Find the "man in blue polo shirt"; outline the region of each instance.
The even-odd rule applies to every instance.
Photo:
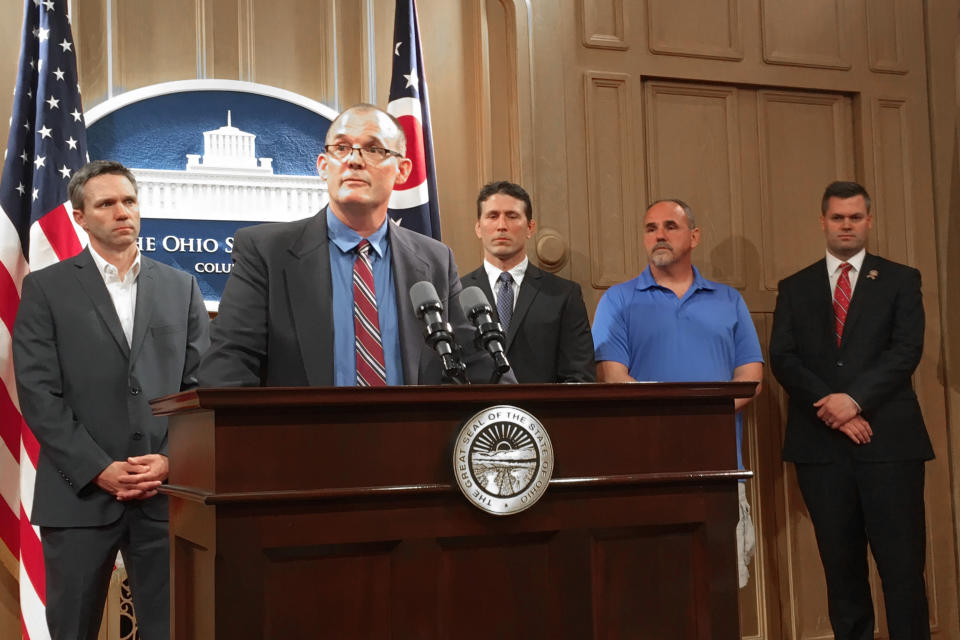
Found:
[[[692,264],[691,252],[699,244],[700,234],[689,206],[681,200],[669,199],[655,202],[648,208],[644,220],[644,241],[650,264],[638,277],[610,288],[601,299],[595,314],[593,329],[598,379],[602,382],[657,381],[665,382],[758,381],[756,394],[760,389],[763,361],[757,334],[748,310],[740,294],[731,287],[705,279]],[[742,468],[742,409],[752,398],[736,399],[737,464]],[[742,549],[753,546],[745,539],[741,545],[741,587],[746,583],[746,563],[753,552]],[[738,529],[746,528],[749,510],[741,484],[741,524]],[[751,524],[745,538],[753,537]]]

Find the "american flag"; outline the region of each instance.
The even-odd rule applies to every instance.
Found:
[[[414,161],[411,175],[405,183],[395,188],[389,203],[391,217],[400,220],[403,226],[439,240],[441,235],[436,184],[436,177],[427,87],[424,71],[415,0],[396,0],[392,76],[387,111],[401,122],[407,138],[407,157]]]
[[[86,236],[73,221],[67,197],[68,178],[87,160],[86,135],[76,68],[75,48],[70,26],[67,0],[25,0],[20,60],[8,141],[0,187],[0,315],[0,376],[4,385],[0,392],[0,539],[9,554],[0,554],[19,559],[20,601],[23,637],[35,640],[50,638],[45,619],[45,584],[43,559],[38,530],[29,523],[39,445],[19,413],[11,353],[11,338],[22,280],[28,272],[77,254],[86,242]]]

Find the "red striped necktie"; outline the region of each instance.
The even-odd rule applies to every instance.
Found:
[[[841,345],[842,337],[852,294],[851,284],[849,278],[849,272],[852,268],[851,264],[845,262],[840,265],[841,271],[834,291],[833,306],[835,321],[835,333],[838,347]]]
[[[370,256],[371,244],[366,240],[362,240],[356,248],[357,256],[354,263],[353,276],[354,320],[356,360],[356,386],[386,386],[385,362],[379,323],[374,281]]]

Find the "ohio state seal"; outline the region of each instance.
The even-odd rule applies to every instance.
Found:
[[[498,405],[479,411],[465,422],[458,433],[453,453],[453,468],[457,484],[469,501],[481,509],[495,515],[509,515],[528,509],[540,499],[546,490],[553,472],[554,456],[550,437],[543,425],[531,414],[514,406]]]

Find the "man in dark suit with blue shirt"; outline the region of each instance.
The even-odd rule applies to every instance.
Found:
[[[579,284],[544,271],[530,263],[525,246],[536,229],[530,197],[520,185],[505,181],[486,184],[478,195],[476,233],[483,246],[485,263],[462,279],[463,287],[479,286],[490,301],[505,332],[506,342],[504,347],[518,381],[522,383],[592,382],[596,379],[592,336],[587,313]]]
[[[826,577],[830,620],[837,640],[869,640],[874,636],[874,616],[868,579],[867,544],[873,552],[881,579],[891,640],[926,639],[930,637],[924,573],[925,554],[924,466],[934,455],[910,378],[922,357],[924,326],[920,272],[865,252],[865,245],[872,222],[869,194],[855,182],[833,182],[822,195],[820,222],[826,236],[826,257],[780,282],[770,349],[773,373],[790,396],[783,459],[795,463],[798,484],[811,516]]]
[[[260,225],[238,230],[233,249],[233,267],[220,302],[219,313],[211,327],[211,347],[201,362],[199,377],[201,386],[366,386],[439,384],[443,381],[440,357],[424,342],[423,325],[410,304],[409,291],[416,282],[427,281],[434,285],[447,317],[464,349],[468,375],[473,381],[488,381],[493,368],[486,354],[471,348],[473,329],[455,300],[462,287],[451,250],[440,242],[390,222],[387,211],[390,193],[409,177],[413,163],[405,155],[406,143],[402,127],[392,115],[372,105],[361,104],[345,109],[331,124],[316,168],[328,185],[329,205],[308,220]],[[502,381],[515,381],[509,372]]]

